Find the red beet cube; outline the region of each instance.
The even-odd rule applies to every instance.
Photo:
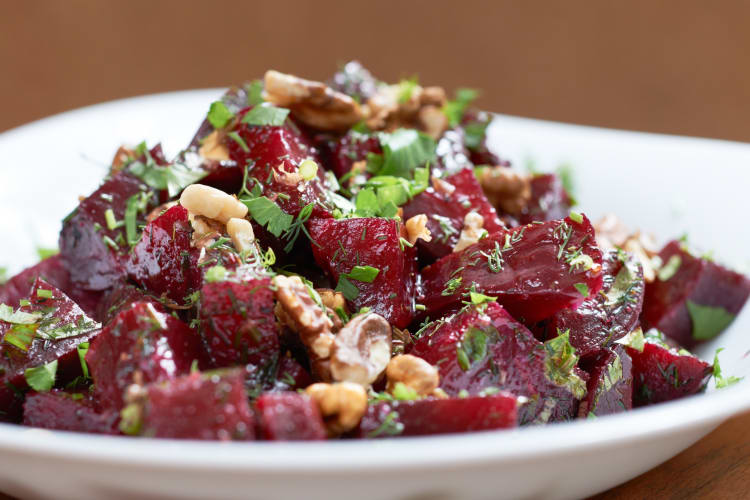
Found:
[[[316,261],[344,293],[354,312],[364,306],[381,315],[392,324],[400,328],[406,327],[412,321],[416,268],[415,250],[400,244],[401,226],[397,221],[383,218],[353,218],[349,219],[313,219],[308,225],[313,244],[312,249]],[[373,278],[374,270],[362,270],[366,265],[378,271]]]
[[[156,296],[165,297],[180,305],[187,302],[189,294],[200,288],[201,273],[197,265],[199,251],[191,246],[192,233],[187,210],[178,205],[171,208],[147,225],[140,241],[135,245],[126,266],[130,278]]]
[[[531,182],[531,199],[521,214],[516,215],[521,224],[526,224],[535,221],[549,221],[566,217],[570,212],[573,202],[564,187],[560,177],[556,174],[543,174],[532,177]]]
[[[22,393],[29,386],[25,375],[29,369],[34,369],[53,362],[57,362],[54,379],[61,385],[83,374],[77,348],[80,343],[87,342],[99,334],[101,326],[89,318],[74,302],[58,289],[37,278],[28,297],[29,305],[22,306],[19,311],[27,317],[20,317],[16,314],[10,318],[12,322],[0,321],[0,336],[2,340],[0,347],[0,408],[2,420],[15,420],[20,417]]]
[[[627,351],[632,359],[632,366],[634,382],[633,393],[633,403],[636,407],[668,401],[691,395],[703,391],[712,372],[712,366],[689,353],[683,349],[678,350],[667,345],[658,331],[652,330],[647,334],[642,351],[628,346]]]
[[[458,241],[464,225],[464,217],[470,212],[475,211],[484,218],[483,228],[491,234],[505,228],[494,209],[487,199],[471,169],[464,169],[442,180],[454,188],[452,192],[446,186],[447,191],[438,192],[432,187],[416,196],[403,208],[405,220],[420,214],[425,214],[428,219],[427,226],[431,234],[431,242],[418,240],[417,244],[420,250],[420,255],[427,263],[450,254]]]
[[[274,294],[271,288],[270,278],[249,268],[241,268],[236,271],[228,274],[225,280],[205,283],[201,291],[199,312],[200,316],[200,331],[208,350],[213,367],[225,367],[242,364],[262,365],[279,354],[279,344],[278,331],[274,314]]]
[[[657,329],[687,348],[698,342],[712,339],[727,327],[742,308],[750,295],[750,279],[704,258],[696,257],[687,251],[679,241],[672,241],[663,248],[659,255],[663,264],[656,280],[647,285],[641,319],[645,327]]]
[[[90,433],[115,435],[120,433],[118,427],[119,413],[115,411],[102,411],[88,392],[84,393],[75,393],[55,389],[45,393],[31,393],[27,395],[23,408],[23,425],[48,429]]]
[[[317,404],[311,400],[308,396],[294,392],[286,392],[284,393],[270,393],[261,395],[255,402],[259,423],[264,439],[276,441],[323,440],[327,434]]]
[[[368,135],[357,132],[351,131],[330,145],[330,169],[340,178],[350,172],[354,163],[359,161],[366,160],[368,153],[378,154],[382,154],[382,149],[378,137],[374,135]]]
[[[586,297],[596,295],[602,287],[602,254],[596,245],[593,228],[586,216],[581,216],[580,223],[570,218],[498,231],[463,250],[444,257],[422,271],[423,289],[418,301],[426,306],[426,314],[434,317],[438,312],[459,304],[466,299],[465,294],[471,290],[495,297],[515,317],[527,324],[535,323],[551,316],[561,309],[578,307]]]
[[[254,440],[254,419],[245,392],[242,370],[226,371],[202,374],[197,372],[164,382],[147,385],[141,401],[134,403],[123,410],[123,431],[130,434],[161,438],[211,440]]]
[[[518,399],[511,394],[503,392],[488,396],[473,396],[462,398],[438,399],[425,399],[410,401],[381,402],[370,406],[360,424],[358,435],[364,438],[377,438],[470,432],[510,428],[517,426],[517,415]]]
[[[141,302],[152,304],[157,311],[165,313],[167,312],[166,308],[158,300],[151,296],[141,289],[128,284],[120,283],[103,295],[97,313],[97,317],[101,319],[102,324],[106,325],[122,311],[131,307],[134,303]]]
[[[59,243],[62,260],[70,273],[72,281],[89,290],[104,290],[111,287],[125,275],[125,264],[129,257],[129,248],[126,227],[118,226],[111,230],[108,224],[107,211],[110,210],[115,222],[123,222],[129,198],[144,196],[147,202],[146,211],[154,208],[158,203],[158,197],[140,180],[128,172],[124,171],[111,177],[98,189],[81,203],[74,213],[64,221]]]
[[[422,332],[410,353],[420,357],[438,367],[440,374],[440,386],[448,395],[457,396],[463,389],[473,396],[490,387],[502,389],[530,400],[519,409],[519,423],[523,424],[571,419],[576,415],[579,399],[586,395],[586,387],[580,372],[574,369],[576,358],[566,351],[564,345],[553,343],[542,344],[522,325],[516,321],[500,306],[494,302],[480,306],[467,306],[458,313],[434,322]]]
[[[549,320],[546,330],[547,339],[557,336],[559,332],[570,331],[570,343],[581,358],[593,354],[603,347],[612,346],[614,342],[628,334],[637,324],[642,307],[645,284],[641,265],[634,257],[623,252],[611,251],[604,254],[603,271],[603,284],[600,292],[590,296],[576,309],[564,309],[558,312]]]
[[[632,360],[622,345],[615,345],[614,349],[601,349],[594,358],[581,365],[590,375],[587,385],[588,391],[586,398],[582,400],[579,409],[579,418],[597,417],[622,412],[632,409],[633,389]]]
[[[90,372],[95,384],[96,393],[104,407],[118,409],[123,406],[123,393],[128,386],[135,383],[144,384],[172,379],[189,372],[194,361],[202,363],[205,357],[199,335],[182,322],[170,315],[160,312],[150,303],[138,302],[121,312],[108,324],[91,344],[86,357]]]

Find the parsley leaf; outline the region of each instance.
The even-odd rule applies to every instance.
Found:
[[[289,109],[281,108],[269,105],[264,105],[262,106],[256,106],[246,113],[242,120],[243,123],[253,126],[281,126],[284,122],[289,114]]]
[[[160,166],[150,160],[146,163],[138,161],[134,161],[129,167],[130,172],[151,187],[160,190],[167,190],[170,198],[175,197],[186,187],[197,182],[209,173],[203,170],[194,170],[189,168],[185,165],[177,163],[164,166]]]
[[[43,316],[39,313],[29,313],[18,310],[14,312],[12,307],[5,304],[0,304],[0,321],[4,321],[10,323],[28,325],[34,324]]]
[[[55,360],[49,363],[35,367],[26,369],[24,373],[25,378],[29,386],[33,389],[39,392],[48,392],[54,385],[58,365],[58,361]]]
[[[461,123],[465,111],[472,102],[477,98],[479,94],[477,90],[466,88],[458,88],[456,92],[454,100],[447,101],[442,110],[448,119],[450,127],[454,127]]]
[[[627,346],[636,350],[642,353],[645,345],[645,338],[642,329],[639,327],[630,332],[624,337],[615,341],[616,343]]]
[[[579,293],[585,298],[589,296],[590,292],[588,287],[587,284],[583,283],[578,283],[574,284],[574,286]]]
[[[36,249],[37,254],[40,260],[44,260],[53,256],[59,254],[59,248],[47,248],[38,246]]]
[[[77,347],[77,351],[82,370],[83,375],[85,378],[89,378],[89,372],[85,357],[88,351],[90,345],[89,342],[81,342]]]
[[[215,129],[219,129],[225,127],[234,116],[234,115],[222,101],[215,101],[210,106],[207,118],[208,120]]]
[[[717,307],[700,305],[688,300],[687,305],[688,311],[692,321],[692,335],[695,340],[708,340],[715,337],[730,325],[735,318],[735,316],[722,307]]]
[[[255,106],[260,104],[264,102],[263,95],[264,86],[261,80],[256,79],[246,86],[245,89],[247,93],[247,104],[251,106]]]
[[[8,280],[7,272],[7,268],[5,267],[0,267],[0,285],[1,285],[5,284]]]
[[[486,130],[490,122],[488,121],[478,121],[469,123],[463,126],[464,129],[465,143],[468,149],[474,151],[478,150],[482,145],[484,141],[486,133]]]
[[[352,301],[356,299],[359,295],[359,289],[353,284],[349,280],[343,273],[339,278],[335,291],[342,293],[347,300]]]
[[[226,279],[227,273],[226,268],[220,265],[217,265],[210,268],[206,271],[204,279],[208,283],[220,282]]]
[[[257,223],[266,227],[274,236],[278,237],[291,227],[294,217],[286,213],[273,201],[266,197],[262,196],[254,199],[240,199],[248,208],[250,214]]]
[[[377,268],[370,266],[360,266],[358,265],[353,267],[349,273],[346,273],[346,277],[359,281],[368,283],[372,283],[376,278],[379,274],[380,270]]]
[[[718,348],[715,353],[713,364],[713,374],[715,381],[715,385],[717,389],[725,388],[738,382],[745,377],[740,377],[732,376],[726,377],[722,376],[722,371],[719,363],[718,354],[725,349],[723,348]]]
[[[587,391],[586,383],[573,371],[578,361],[578,357],[573,346],[569,343],[569,329],[561,333],[558,329],[558,336],[544,343],[545,353],[545,374],[548,379],[557,385],[568,388],[573,393],[576,398],[581,399],[585,396]]]
[[[657,276],[660,281],[667,281],[673,277],[678,271],[681,265],[682,261],[681,256],[676,254],[670,257],[667,261],[658,271]]]
[[[379,134],[381,146],[383,150],[383,162],[377,174],[409,178],[415,169],[435,160],[436,143],[432,138],[413,129],[399,129],[389,134],[385,133]]]

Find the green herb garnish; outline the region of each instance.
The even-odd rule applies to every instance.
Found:
[[[54,386],[58,364],[57,359],[49,363],[35,367],[26,369],[24,373],[25,378],[29,386],[36,391],[41,392],[47,392]]]
[[[689,300],[685,303],[692,321],[692,335],[695,340],[709,340],[715,337],[730,325],[736,316],[730,313],[722,307],[709,306],[697,304]]]
[[[207,115],[207,119],[216,130],[224,127],[234,118],[234,115],[222,101],[216,101],[211,104]]]
[[[243,123],[253,126],[279,126],[283,125],[286,119],[289,114],[289,110],[284,108],[280,108],[270,105],[259,105],[256,106],[246,113],[242,120]]]

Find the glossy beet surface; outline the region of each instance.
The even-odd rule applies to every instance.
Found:
[[[576,309],[564,309],[558,312],[549,320],[546,330],[547,339],[557,336],[559,332],[570,331],[570,341],[579,356],[584,357],[593,354],[601,347],[609,347],[617,340],[628,334],[637,324],[642,307],[645,284],[641,265],[634,257],[623,252],[611,251],[604,254],[603,267],[603,284],[600,292],[590,296]]]
[[[461,398],[437,399],[426,399],[410,401],[396,401],[371,404],[362,420],[358,430],[359,437],[374,438],[469,432],[510,428],[516,427],[518,402],[516,397],[507,393],[501,393],[488,396],[473,396]]]
[[[382,149],[377,135],[368,135],[351,131],[330,145],[330,169],[340,178],[350,173],[355,162],[366,160],[368,153],[377,154],[382,154]]]
[[[187,209],[177,205],[168,210],[147,225],[140,240],[134,247],[126,266],[129,278],[150,291],[156,296],[166,298],[172,302],[180,305],[188,301],[188,296],[200,287],[201,274],[197,266],[199,251],[190,245],[193,232],[189,222]]]
[[[88,392],[71,392],[56,389],[45,393],[28,393],[23,408],[23,425],[47,429],[115,435],[120,433],[118,428],[119,414],[115,411],[102,411]]]
[[[587,385],[588,392],[586,398],[582,400],[579,409],[579,418],[585,418],[599,417],[604,415],[618,413],[632,409],[633,394],[633,385],[632,362],[624,347],[619,344],[610,349],[602,349],[585,364],[585,368],[590,376]]]
[[[245,392],[241,369],[226,372],[206,373],[194,373],[164,382],[151,384],[145,388],[145,394],[138,434],[143,436],[180,439],[217,440],[254,440],[254,419]]]
[[[680,242],[672,241],[665,246],[659,254],[664,266],[655,281],[647,286],[643,309],[642,318],[645,327],[657,329],[684,346],[689,347],[700,341],[709,340],[720,333],[742,309],[750,294],[750,279],[704,258],[697,257],[685,250]]]
[[[531,188],[531,200],[520,214],[514,214],[522,225],[536,221],[546,221],[565,218],[570,212],[573,202],[569,195],[566,191],[560,177],[556,174],[540,174],[532,177],[530,182]]]
[[[119,409],[123,406],[123,395],[126,388],[133,383],[148,383],[168,380],[187,373],[195,360],[201,366],[205,356],[198,334],[182,322],[172,316],[158,311],[149,303],[138,302],[118,314],[103,330],[89,348],[86,358],[95,385],[96,393],[104,407]]]
[[[464,169],[442,180],[449,185],[440,182],[434,183],[432,187],[416,196],[403,208],[404,221],[421,214],[428,216],[427,228],[431,234],[431,241],[427,242],[421,239],[416,242],[420,252],[420,260],[428,263],[450,254],[458,241],[463,228],[465,215],[473,211],[482,216],[484,220],[483,228],[491,233],[505,228],[494,209],[485,196],[472,170]]]
[[[627,347],[627,351],[632,359],[632,366],[634,382],[633,393],[633,400],[634,406],[641,406],[673,400],[700,392],[704,390],[709,377],[712,372],[712,367],[707,363],[692,355],[687,351],[671,348],[658,339],[647,336],[642,350]]]
[[[495,297],[514,317],[529,324],[548,318],[563,308],[576,308],[588,296],[596,295],[602,287],[602,253],[595,244],[593,227],[584,215],[579,223],[569,218],[495,232],[477,243],[461,251],[444,257],[422,271],[423,289],[418,302],[426,306],[426,314],[433,317],[440,311],[461,303],[472,286],[478,292]]]
[[[0,362],[0,408],[3,412],[0,416],[0,420],[17,420],[20,416],[23,392],[29,387],[25,376],[26,370],[56,362],[55,380],[62,385],[83,374],[77,348],[83,342],[87,342],[99,334],[99,324],[90,319],[82,310],[61,291],[37,278],[27,299],[29,303],[18,310],[36,316],[23,322],[11,323],[0,320],[0,334],[2,338]]]
[[[341,284],[342,277],[353,287],[348,298],[354,312],[363,307],[369,307],[372,311],[381,315],[398,328],[406,327],[412,320],[416,269],[415,249],[400,244],[401,226],[397,221],[380,218],[358,218],[353,219],[316,219],[309,222],[308,228],[313,241],[312,248],[316,261],[328,274],[333,284]],[[370,282],[347,277],[355,266],[369,266],[378,270],[376,277]]]
[[[258,423],[265,440],[279,441],[323,440],[327,435],[317,404],[311,400],[308,396],[294,392],[275,393],[263,394],[256,400],[255,405],[257,411]]]
[[[226,367],[241,364],[261,364],[270,358],[279,355],[279,341],[274,310],[274,296],[269,278],[251,269],[243,268],[234,273],[225,280],[206,283],[202,287],[200,295],[200,332],[209,353],[213,367]]]
[[[576,415],[579,399],[585,395],[586,390],[584,382],[571,365],[568,370],[558,368],[555,359],[561,354],[547,349],[545,345],[536,340],[526,328],[515,320],[500,306],[495,303],[490,303],[482,307],[467,307],[460,312],[437,321],[423,331],[410,353],[424,359],[439,368],[442,389],[452,396],[457,396],[463,389],[473,395],[489,388],[499,388],[529,399],[519,410],[519,424],[541,423],[571,419]]]

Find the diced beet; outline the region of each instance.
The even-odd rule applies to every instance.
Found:
[[[33,392],[27,395],[23,408],[23,425],[47,429],[115,435],[120,433],[118,427],[119,413],[115,411],[103,411],[99,409],[91,395],[87,393],[77,393],[59,390],[54,390],[44,393]]]
[[[232,159],[240,166],[249,165],[248,174],[248,191],[260,182],[264,196],[276,201],[282,210],[288,214],[296,216],[306,204],[315,203],[313,217],[327,217],[330,213],[327,203],[327,194],[324,172],[316,149],[312,147],[295,126],[288,121],[282,126],[253,126],[241,123],[234,129],[246,144],[242,145],[230,138],[225,139]],[[316,177],[311,180],[298,183],[285,180],[284,175],[298,173],[299,166],[305,159],[313,159],[319,166]]]
[[[201,365],[205,358],[199,335],[182,322],[170,315],[160,312],[150,303],[138,302],[121,312],[108,324],[91,344],[86,357],[90,372],[95,384],[95,391],[103,407],[119,409],[123,406],[123,393],[128,386],[135,383],[144,384],[172,379],[189,372],[194,361]]]
[[[561,346],[539,343],[525,327],[516,321],[500,306],[494,302],[479,307],[468,306],[458,313],[434,322],[425,329],[409,353],[421,357],[438,368],[440,375],[440,386],[449,396],[457,396],[463,389],[473,396],[489,388],[499,388],[530,399],[519,410],[519,424],[526,424],[570,419],[576,415],[579,399],[586,395],[586,387],[580,373],[570,365],[568,370],[558,367],[557,358],[567,353],[560,350]],[[563,361],[569,362],[575,358],[569,357]]]
[[[750,294],[750,279],[704,258],[697,257],[685,250],[680,242],[672,241],[665,246],[659,254],[664,266],[655,281],[647,285],[641,319],[645,328],[655,328],[687,348],[698,342],[713,338],[726,328],[743,307]]]
[[[248,105],[248,93],[247,89],[250,84],[247,83],[241,86],[229,88],[220,98],[221,101],[232,113],[237,114]],[[199,128],[196,132],[192,140],[188,149],[196,147],[200,145],[201,140],[215,130],[208,119],[204,119]]]
[[[25,375],[26,370],[57,361],[56,380],[59,384],[64,384],[83,374],[77,348],[80,343],[87,342],[99,334],[101,326],[89,318],[72,300],[59,290],[38,278],[35,282],[28,298],[30,304],[18,309],[24,313],[39,314],[35,324],[14,324],[0,321],[0,336],[3,340],[0,349],[0,420],[17,420],[20,416],[23,399],[22,394],[28,387]]]
[[[639,261],[632,256],[623,252],[610,251],[604,254],[603,269],[603,284],[600,292],[590,296],[576,309],[564,309],[556,313],[547,324],[546,338],[550,339],[567,330],[570,332],[570,341],[579,356],[585,357],[596,352],[599,348],[612,346],[613,342],[627,335],[637,324],[642,307],[645,283],[643,277],[643,271]]]
[[[122,283],[117,285],[112,289],[104,294],[97,312],[97,316],[101,321],[103,325],[106,325],[122,311],[131,307],[134,303],[139,302],[150,303],[155,307],[157,311],[166,313],[167,311],[159,301],[141,289],[131,285]]]
[[[613,349],[602,349],[593,358],[581,364],[590,376],[587,385],[588,392],[586,398],[582,400],[579,409],[579,418],[588,418],[593,415],[595,417],[627,411],[632,409],[633,393],[633,385],[632,362],[624,347],[616,344]]]
[[[257,398],[255,403],[261,431],[265,440],[280,441],[323,440],[327,434],[317,404],[311,400],[308,396],[294,392],[264,394]]]
[[[556,174],[551,173],[532,176],[531,181],[531,199],[521,214],[512,214],[519,220],[521,224],[527,224],[536,221],[547,221],[564,218],[569,214],[573,202],[564,187],[560,177]]]
[[[234,160],[230,159],[221,160],[206,158],[200,155],[200,147],[197,145],[190,145],[187,150],[182,151],[175,160],[176,163],[186,166],[189,171],[203,171],[207,172],[206,176],[200,179],[200,184],[207,185],[219,189],[228,193],[237,193],[241,188],[244,171]],[[209,127],[213,130],[209,123],[206,121]]]
[[[64,221],[59,243],[63,263],[69,271],[73,282],[88,290],[100,291],[111,287],[125,275],[125,264],[129,257],[126,230],[123,226],[110,230],[105,214],[110,208],[116,221],[124,221],[128,200],[134,196],[147,196],[149,200],[147,210],[154,208],[158,202],[156,195],[149,191],[142,181],[124,170],[106,181],[91,195],[83,201],[72,215]]]
[[[383,402],[370,405],[358,428],[358,436],[365,438],[377,438],[471,432],[510,428],[517,426],[517,415],[518,399],[511,394],[503,392],[488,396],[473,396],[460,398]]]
[[[357,61],[350,61],[342,66],[328,83],[331,88],[339,91],[350,96],[359,102],[363,103],[375,93],[379,84],[378,80],[365,68]]]
[[[627,351],[632,359],[633,381],[633,405],[638,407],[677,399],[703,391],[712,372],[712,366],[689,353],[683,349],[670,348],[663,340],[658,331],[652,330],[646,336],[642,351],[628,346]]]
[[[492,120],[492,116],[486,112],[475,110],[468,110],[464,115],[461,126],[464,130],[465,136],[465,143],[470,152],[470,159],[474,165],[505,166],[509,166],[510,163],[501,159],[488,148],[486,134],[486,129]]]
[[[602,254],[596,245],[593,228],[588,218],[582,216],[580,223],[570,218],[498,231],[463,250],[444,257],[422,271],[423,289],[418,301],[426,306],[426,314],[434,318],[438,312],[461,303],[470,289],[494,297],[515,317],[529,325],[549,317],[564,308],[576,308],[585,298],[580,290],[587,290],[590,296],[597,294],[602,286]]]
[[[257,365],[265,363],[270,358],[279,354],[279,341],[274,310],[274,295],[269,277],[248,268],[241,268],[236,272],[227,276],[227,280],[206,283],[201,290],[200,306],[201,334],[210,356],[213,367],[217,368],[249,363]]]
[[[288,356],[282,356],[279,362],[277,375],[276,388],[280,390],[290,390],[304,389],[313,382],[312,378],[307,370],[297,361],[293,358]]]
[[[245,391],[241,369],[226,371],[202,374],[197,372],[164,382],[150,384],[145,387],[145,394],[141,403],[134,403],[135,407],[130,405],[123,410],[123,421],[127,420],[135,413],[134,422],[123,429],[126,433],[150,437],[180,439],[217,440],[254,440],[254,420]]]
[[[316,261],[329,275],[333,283],[341,283],[342,277],[355,287],[359,290],[349,303],[354,311],[368,306],[372,311],[381,315],[392,324],[400,328],[406,327],[412,321],[416,268],[415,249],[400,246],[401,226],[397,221],[383,218],[354,218],[350,219],[314,219],[307,224],[313,241],[312,248]],[[350,273],[355,266],[369,266],[378,269],[378,274],[371,283],[348,278],[344,275]]]
[[[197,265],[199,251],[191,246],[192,229],[188,220],[188,212],[183,206],[175,205],[147,225],[140,241],[136,244],[126,265],[129,277],[154,295],[168,298],[176,304],[184,304],[190,294],[200,288],[201,272]]]
[[[437,140],[436,153],[436,164],[433,170],[433,174],[444,173],[451,175],[459,172],[465,169],[473,169],[474,165],[469,158],[470,153],[465,146],[463,129],[458,128],[448,130]]]
[[[93,292],[85,290],[71,281],[69,272],[65,267],[59,254],[43,260],[8,280],[4,285],[0,285],[0,304],[4,303],[14,307],[18,306],[19,301],[28,296],[34,282],[37,278],[41,278],[67,295],[90,316],[96,316],[96,312],[101,296],[98,292]]]
[[[472,211],[476,212],[484,218],[483,228],[492,233],[505,228],[494,209],[487,199],[471,169],[464,169],[442,180],[455,188],[453,192],[438,192],[432,187],[416,196],[407,204],[403,208],[405,220],[420,214],[426,215],[428,219],[427,226],[431,234],[431,241],[427,242],[420,239],[417,243],[420,253],[420,259],[426,262],[431,262],[451,253],[458,240],[463,227],[466,214]]]
[[[350,172],[354,163],[358,161],[366,160],[367,153],[382,154],[382,149],[378,137],[374,135],[368,135],[353,131],[350,131],[330,146],[330,167],[339,179]]]

